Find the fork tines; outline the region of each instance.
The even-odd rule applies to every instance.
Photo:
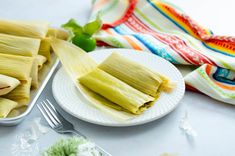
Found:
[[[88,138],[78,131],[75,130],[72,124],[67,120],[59,113],[48,99],[44,100],[46,101],[42,101],[39,105],[38,103],[37,106],[40,111],[52,129],[59,133],[74,133],[86,139]],[[96,148],[103,154],[101,155],[107,156],[111,156],[111,154],[110,154],[104,150],[100,147],[96,145]]]
[[[37,106],[40,111],[50,126],[50,127],[54,129],[60,127],[58,126],[62,126],[60,119],[58,118],[59,114],[56,110],[55,108],[47,98],[44,102],[43,100],[40,104],[37,104]]]

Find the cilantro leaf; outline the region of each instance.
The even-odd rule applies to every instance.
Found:
[[[98,15],[96,19],[97,20],[87,23],[83,28],[83,32],[86,33],[86,34],[91,36],[98,31],[99,31],[102,25],[102,22],[100,18],[99,17]]]
[[[71,31],[75,34],[82,34],[83,33],[83,29],[82,26],[81,26],[77,23],[75,19],[70,19],[68,22],[62,25],[63,28],[69,31]]]

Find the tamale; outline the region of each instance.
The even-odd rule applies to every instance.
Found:
[[[149,102],[154,101],[154,98],[148,95],[141,92],[109,74],[97,68],[83,77],[79,78],[79,82],[83,85],[95,92],[126,109],[135,114],[139,114],[147,107],[148,103]]]
[[[52,37],[64,40],[67,40],[69,37],[69,33],[66,31],[62,29],[56,28],[49,28],[46,36],[48,37]]]
[[[33,65],[32,66],[30,76],[32,79],[31,84],[33,88],[37,88],[38,86],[38,61],[36,57],[34,57]]]
[[[154,97],[158,97],[159,95],[159,89],[162,84],[163,84],[163,81],[169,81],[165,78],[164,80],[163,78],[160,74],[150,70],[142,65],[141,65],[122,56],[116,53],[113,53],[99,65],[99,68],[119,79],[125,82],[131,86],[142,92],[152,96]]]
[[[26,37],[37,38],[41,39],[45,38],[48,31],[48,23],[46,22],[40,22],[22,21],[12,20],[0,19],[0,33],[11,34],[11,35],[22,36]]]
[[[79,83],[75,83],[76,86],[84,97],[88,100],[91,105],[92,106],[93,106],[97,109],[101,111],[115,119],[119,121],[126,121],[131,119],[135,117],[135,115],[128,113],[120,106],[114,103],[107,99],[96,93],[84,86]]]
[[[168,78],[167,80],[167,78],[163,76],[162,80],[163,78],[163,83],[160,87],[159,90],[161,91],[168,92],[169,93],[173,91],[176,86],[176,82],[171,81],[170,82]]]
[[[27,79],[30,75],[31,70],[33,62],[34,57],[28,57],[24,56],[14,55],[4,54],[0,53],[0,73],[4,75],[10,76],[18,79],[19,80],[27,80]]]
[[[4,95],[10,92],[17,87],[20,83],[20,81],[16,79],[15,78],[0,74],[0,96],[3,95]]]
[[[0,53],[12,54],[16,55],[29,56],[36,56],[38,52],[40,44],[40,40],[39,39],[35,39],[31,38],[23,37],[16,36],[3,34],[0,33]]]
[[[21,84],[18,86],[13,90],[9,93],[3,96],[5,98],[18,102],[18,103],[17,107],[21,107],[22,106],[27,105],[30,99],[30,94],[31,82],[31,78],[27,78],[29,79],[26,81],[21,81]]]
[[[9,112],[11,113],[8,113],[7,118],[10,118],[18,116],[22,113],[17,109],[14,109]]]
[[[40,46],[38,54],[46,57],[49,62],[51,59],[51,49],[50,38],[45,38],[41,40]]]
[[[47,60],[46,57],[45,57],[41,55],[37,55],[36,57],[38,64],[38,70],[42,69],[43,65]]]
[[[7,115],[7,118],[10,118],[18,116],[24,112],[25,112],[25,111],[27,108],[27,106],[21,106],[23,107],[15,108]]]
[[[0,118],[5,118],[9,113],[9,112],[17,106],[17,102],[4,98],[0,97]]]
[[[90,72],[97,67],[97,65],[95,61],[84,51],[71,43],[61,40],[57,39],[53,39],[51,43],[51,45],[54,51],[60,60],[64,68],[69,75],[76,86],[82,95],[88,100],[89,104],[90,104],[98,109],[103,112],[109,115],[118,120],[123,121],[131,119],[134,117],[133,115],[125,112],[113,109],[114,108],[121,108],[121,107],[103,97],[80,84],[79,82],[78,84],[78,78]],[[112,106],[114,107],[109,107]]]

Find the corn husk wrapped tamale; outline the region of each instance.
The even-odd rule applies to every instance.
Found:
[[[34,57],[34,59],[31,71],[30,76],[32,79],[31,84],[33,88],[37,88],[38,86],[38,61],[36,57]]]
[[[53,49],[59,58],[64,68],[67,72],[71,78],[82,95],[88,100],[90,104],[105,113],[108,114],[116,119],[121,121],[130,119],[134,117],[134,115],[121,111],[112,108],[116,108],[123,109],[118,105],[116,105],[116,104],[85,87],[79,83],[78,82],[78,78],[79,78],[84,75],[85,75],[95,69],[97,66],[96,62],[85,52],[81,49],[71,43],[61,40],[57,39],[53,39],[51,43]]]
[[[0,118],[5,118],[9,113],[9,112],[17,106],[17,102],[4,98],[0,97]]]
[[[39,54],[45,56],[49,62],[51,59],[51,52],[53,52],[53,50],[51,48],[51,44],[50,42],[51,38],[55,38],[59,39],[66,40],[69,38],[69,33],[66,31],[62,29],[56,28],[49,28],[47,33],[46,38],[42,39],[39,51]]]
[[[154,98],[148,95],[143,93],[111,75],[97,68],[86,75],[80,78],[79,79],[80,83],[95,92],[126,109],[135,114],[139,114],[148,107],[148,102],[154,101]]]
[[[4,54],[0,53],[0,73],[4,75],[10,76],[18,79],[19,80],[26,80],[29,78],[33,62],[34,57],[28,57],[24,56],[14,55]]]
[[[51,49],[50,38],[45,38],[41,40],[40,46],[38,54],[46,57],[49,62],[51,59]]]
[[[48,37],[52,37],[64,40],[67,40],[69,37],[69,33],[66,31],[62,29],[56,28],[49,28],[46,36]]]
[[[17,107],[21,107],[22,106],[27,105],[30,99],[30,94],[31,82],[31,78],[27,78],[29,79],[26,81],[21,81],[21,84],[18,86],[13,90],[9,93],[3,96],[5,98],[18,102],[18,103]]]
[[[7,118],[10,118],[18,116],[24,112],[25,112],[25,111],[27,108],[27,106],[21,106],[23,107],[15,108],[7,115]]]
[[[46,61],[46,58],[45,57],[41,55],[38,55],[34,57],[34,59],[30,75],[32,79],[32,83],[31,84],[34,89],[38,88],[39,82],[39,69],[41,69],[43,65]]]
[[[17,87],[20,83],[20,81],[16,79],[15,78],[0,74],[0,96],[3,95],[4,95],[10,92]]]
[[[40,40],[38,39],[29,38],[25,37],[13,36],[14,35],[1,34],[0,32],[0,53],[12,54],[14,55],[31,56],[36,56],[38,52],[40,44]]]
[[[42,69],[43,65],[47,60],[46,57],[45,57],[41,55],[37,55],[36,57],[38,64],[38,70]]]
[[[0,33],[9,34],[19,36],[29,37],[33,38],[37,38],[41,39],[45,38],[48,31],[48,23],[46,22],[38,22],[22,21],[12,20],[0,19]]]
[[[160,90],[159,90],[162,86],[163,85],[169,84],[169,80],[165,77],[156,72],[152,71],[144,66],[139,64],[124,57],[116,53],[112,53],[110,56],[99,65],[99,68],[110,74],[123,81],[140,91],[154,97],[158,97],[159,95]]]

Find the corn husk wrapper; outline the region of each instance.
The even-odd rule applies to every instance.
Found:
[[[51,45],[56,54],[59,58],[62,64],[64,64],[64,67],[68,73],[72,76],[73,80],[77,81],[78,78],[88,73],[97,67],[97,65],[96,63],[88,54],[78,47],[69,42],[57,39],[52,39]]]
[[[173,91],[177,85],[176,82],[172,81],[170,81],[167,77],[163,76],[162,75],[163,82],[159,89],[161,91],[163,91],[169,93]]]
[[[36,57],[34,57],[34,59],[31,71],[30,76],[32,79],[31,84],[33,88],[37,88],[39,83],[38,80],[38,61]]]
[[[0,32],[0,53],[11,54],[15,55],[30,56],[36,56],[38,52],[40,44],[40,40],[38,39],[29,38],[25,37],[13,36],[14,35],[1,34]]]
[[[19,36],[21,36],[33,38],[37,38],[41,39],[45,38],[48,31],[48,23],[46,22],[36,22],[22,21],[12,20],[0,19],[0,33],[9,34]]]
[[[135,114],[139,114],[143,112],[147,107],[148,109],[148,102],[154,101],[156,99],[144,93],[143,93],[127,84],[111,75],[97,68],[92,71],[86,75],[80,78],[79,79],[80,83],[95,92],[113,102],[117,104]]]
[[[25,111],[27,108],[27,106],[21,106],[23,107],[15,108],[7,115],[7,118],[12,118],[20,115],[25,112]]]
[[[38,54],[46,57],[49,62],[51,59],[51,47],[50,38],[45,38],[41,40],[41,42]]]
[[[0,96],[3,95],[4,95],[10,92],[17,87],[20,83],[20,81],[16,79],[15,78],[0,74]]]
[[[17,102],[4,98],[0,97],[0,118],[5,118],[9,113],[9,112],[17,106]]]
[[[112,53],[110,56],[99,65],[99,68],[110,74],[123,81],[140,91],[154,97],[158,97],[159,95],[159,88],[161,85],[163,81],[159,74],[155,73],[147,68],[135,62],[123,57],[120,55],[116,53]]]
[[[51,43],[52,47],[54,51],[57,55],[63,65],[64,68],[71,78],[82,95],[88,100],[90,104],[105,113],[108,114],[118,120],[123,121],[131,119],[135,116],[134,115],[121,111],[112,108],[116,107],[120,108],[119,106],[87,88],[80,84],[78,81],[79,78],[87,74],[96,68],[97,66],[96,62],[85,52],[81,49],[71,43],[61,40],[57,39],[53,39]],[[109,107],[112,106],[114,107]]]
[[[52,52],[50,40],[52,39],[50,38],[56,38],[64,40],[66,40],[70,37],[69,36],[68,32],[62,29],[56,28],[49,28],[47,33],[46,38],[42,39],[41,42],[38,54],[45,56],[47,59],[47,61],[50,61],[51,59],[51,52]]]
[[[28,79],[27,81],[21,81],[21,84],[9,93],[3,96],[4,97],[11,100],[18,102],[17,108],[23,106],[27,105],[30,99],[30,95],[31,81],[33,79],[29,78]]]
[[[160,92],[163,91],[168,92],[172,91],[175,87],[176,85],[175,83],[170,81],[167,77],[161,74],[151,70],[142,65],[137,63],[122,56],[116,53],[112,53],[110,56],[99,65],[99,68],[105,71],[123,81],[130,85],[138,90],[139,90],[154,97],[158,97]]]
[[[4,75],[10,76],[18,79],[19,80],[26,80],[29,78],[33,62],[34,57],[29,57],[16,55],[2,54],[0,52],[0,73]]]
[[[39,55],[36,56],[36,57],[38,64],[38,70],[42,69],[42,68],[44,64],[44,62],[45,64],[47,60],[45,56]]]
[[[62,29],[56,28],[49,28],[46,36],[49,37],[57,38],[58,39],[67,40],[69,37],[69,33],[66,31]]]

